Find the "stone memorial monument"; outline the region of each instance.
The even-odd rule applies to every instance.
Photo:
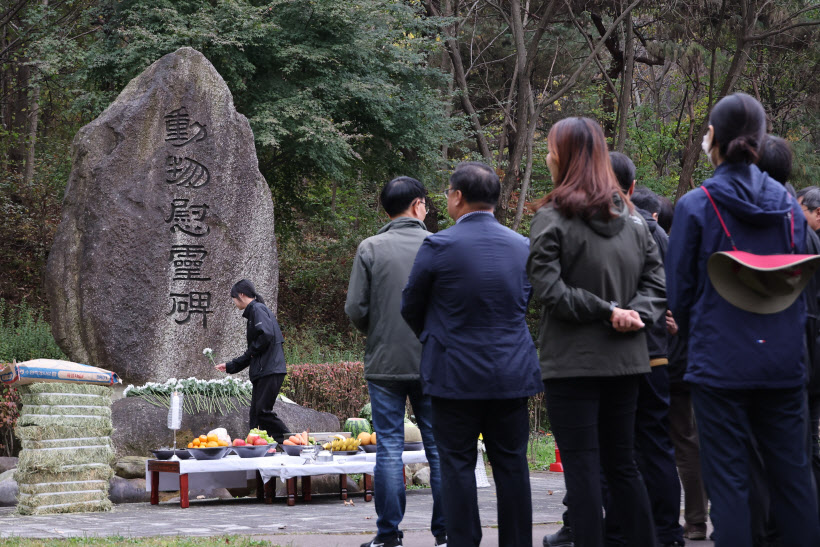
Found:
[[[271,192],[258,167],[253,135],[247,119],[236,111],[228,86],[207,59],[195,49],[182,48],[161,58],[133,80],[98,118],[80,130],[73,141],[72,168],[65,194],[62,217],[48,260],[46,284],[51,311],[53,333],[61,349],[74,361],[116,371],[128,384],[194,376],[205,379],[221,376],[203,356],[203,348],[212,347],[219,362],[238,356],[246,349],[245,321],[228,296],[231,286],[242,278],[250,279],[275,313],[278,267]]]

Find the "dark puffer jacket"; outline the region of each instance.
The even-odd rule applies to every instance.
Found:
[[[243,313],[243,317],[247,320],[247,338],[248,348],[243,355],[226,363],[226,372],[233,374],[237,373],[250,366],[249,375],[251,381],[273,374],[286,373],[286,364],[283,349],[283,337],[279,326],[272,312],[263,304],[253,300],[248,304]]]
[[[656,322],[646,329],[647,343],[650,359],[659,359],[668,357],[668,337],[665,320],[661,320]],[[649,212],[636,207],[636,212],[640,214],[646,222],[653,239],[658,247],[661,261],[665,260],[666,253],[668,245],[668,236],[659,225]]]

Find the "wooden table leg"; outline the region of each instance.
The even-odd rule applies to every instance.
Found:
[[[261,474],[257,469],[256,474],[256,496],[257,500],[261,502],[265,500],[265,484],[262,478]]]
[[[296,488],[296,477],[287,479],[287,506],[295,506]]]
[[[180,483],[180,506],[183,508],[189,508],[189,494],[188,473],[179,475]]]
[[[153,505],[157,505],[159,502],[159,472],[154,471],[150,471],[151,488],[150,503]]]
[[[302,490],[302,497],[303,501],[308,502],[312,500],[311,493],[311,476],[303,476],[301,480]]]
[[[276,492],[276,478],[274,477],[264,484],[264,498],[265,504],[272,504],[274,500]]]
[[[364,474],[364,501],[369,503],[372,499],[373,493],[373,476],[369,474]]]
[[[347,487],[346,489],[347,481],[347,474],[339,474],[340,484],[340,500],[347,500]]]

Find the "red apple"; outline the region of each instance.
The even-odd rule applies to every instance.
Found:
[[[244,440],[240,439],[235,439],[233,442],[233,446],[245,446],[246,444]]]
[[[255,446],[267,445],[268,443],[264,439],[258,438],[253,442],[254,447]]]
[[[256,440],[259,439],[259,435],[249,434],[246,439],[246,441],[245,441],[247,445],[254,445]]]

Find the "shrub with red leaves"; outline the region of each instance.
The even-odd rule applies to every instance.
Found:
[[[287,382],[283,390],[284,395],[301,405],[320,411],[336,415],[343,424],[348,417],[357,417],[360,410],[369,400],[367,384],[364,378],[364,367],[362,362],[343,362],[339,363],[289,365]]]
[[[17,390],[4,384],[0,384],[0,455],[13,456],[15,439],[14,434],[14,427],[19,416],[20,402],[19,396]]]

